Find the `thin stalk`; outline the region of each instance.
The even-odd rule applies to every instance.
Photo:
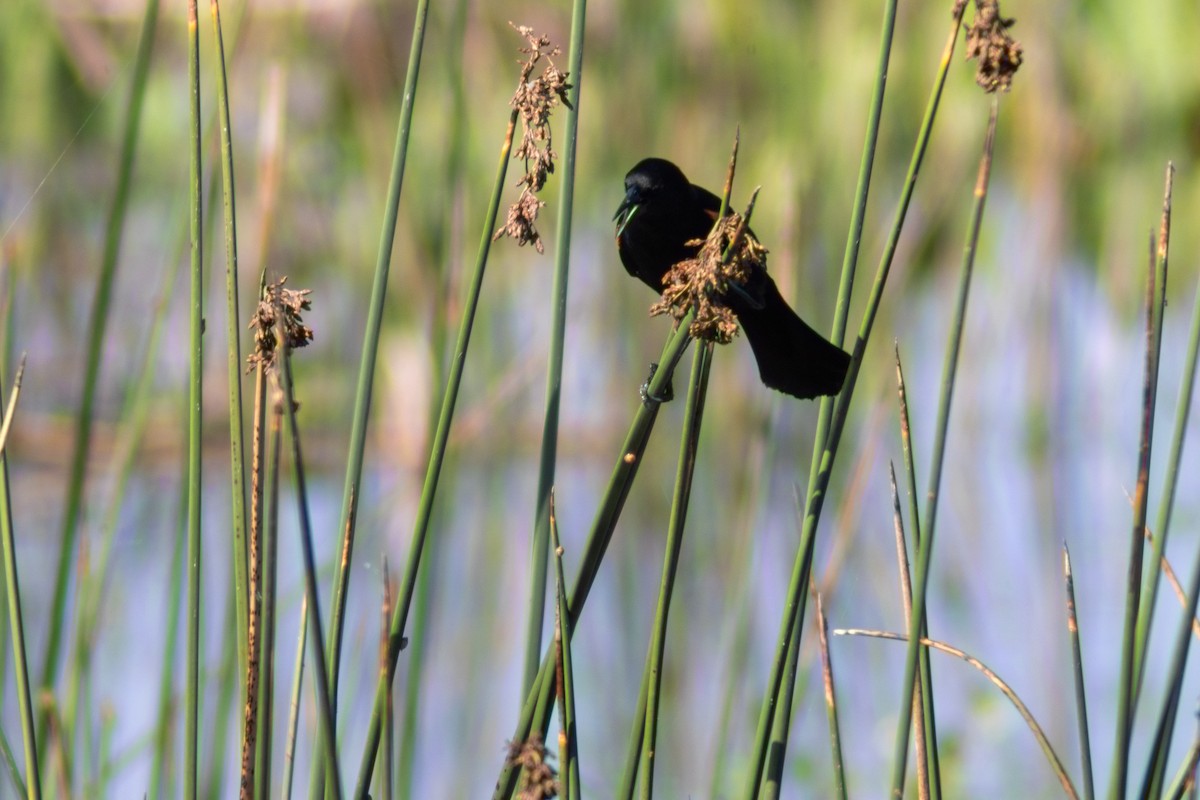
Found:
[[[564,345],[578,127],[586,0],[573,0],[568,73],[571,79],[565,117],[566,144],[561,169],[563,182],[560,197],[561,209],[556,230],[556,248],[551,308],[550,350],[548,357],[545,411],[543,425],[533,538],[524,668],[521,689],[523,697],[531,688],[540,664],[548,561],[549,526],[548,521],[549,497],[555,478]]]
[[[429,385],[437,387],[445,384],[445,359],[452,330],[450,319],[454,249],[449,244],[449,232],[457,216],[465,169],[467,144],[466,121],[468,117],[463,53],[465,49],[468,0],[453,0],[446,37],[445,66],[450,93],[448,112],[449,122],[445,148],[446,156],[442,181],[446,190],[442,195],[440,223],[433,240],[434,247],[429,262],[433,292],[430,304],[433,309],[428,349],[432,366]],[[418,574],[414,600],[411,642],[408,654],[397,761],[399,779],[398,796],[403,800],[411,800],[414,794],[416,752],[419,739],[418,722],[421,710],[421,691],[427,666],[425,633],[430,617],[431,574],[437,574],[436,566],[432,566]],[[436,427],[438,410],[431,402],[424,438],[431,440]],[[435,548],[429,558],[437,558]]]
[[[943,465],[951,404],[975,257],[989,185],[998,110],[998,97],[993,97],[987,130],[974,191],[974,205],[964,253],[957,301],[945,358],[925,514],[917,560],[916,576],[913,592],[913,603],[908,630],[919,631],[925,610]],[[912,636],[907,649],[904,678],[901,690],[901,703],[895,743],[892,788],[892,797],[903,797],[915,678],[920,637]]]
[[[188,63],[191,122],[189,199],[191,204],[190,227],[191,252],[190,309],[189,331],[190,341],[190,368],[188,423],[188,523],[187,684],[185,698],[184,772],[184,800],[197,800],[198,727],[200,708],[200,690],[201,540],[202,437],[203,297],[203,269],[199,52],[197,0],[188,0]]]
[[[27,788],[19,773],[19,769],[6,736],[0,730],[0,756],[3,760],[6,774],[13,787],[16,796],[24,798],[27,794]]]
[[[737,694],[748,671],[750,661],[751,607],[749,586],[753,580],[753,548],[738,546],[734,562],[730,566],[730,574],[740,576],[740,584],[731,587],[727,595],[734,610],[729,616],[734,620],[730,646],[726,650],[728,657],[725,665],[723,686],[719,694],[721,700],[715,730],[715,739],[710,749],[711,770],[706,797],[716,797],[723,794],[723,779],[728,761],[732,759],[730,741],[733,735],[732,719]],[[757,515],[765,507],[771,481],[766,476],[770,474],[780,442],[772,433],[782,405],[781,398],[775,397],[755,440],[747,449],[754,454],[751,468],[747,473],[747,485],[754,488],[743,495],[741,521],[731,532],[736,536],[744,535],[754,530]]]
[[[0,349],[0,375],[7,374],[14,360],[15,324],[15,314],[11,313],[16,287],[15,271],[11,269],[3,252],[0,252],[0,281],[2,281],[3,293],[0,302],[0,317],[3,321],[0,331],[3,339]],[[7,461],[0,454],[0,499],[0,525],[12,528],[11,508],[8,490]],[[0,685],[7,685],[9,657],[6,637],[0,635]],[[5,592],[0,592],[0,618],[7,618],[8,614]],[[25,794],[23,781],[21,781],[21,797]],[[0,744],[4,738],[0,735]]]
[[[248,580],[244,462],[242,391],[241,387],[243,366],[240,347],[241,323],[238,293],[238,262],[236,220],[236,203],[231,122],[230,118],[225,50],[218,0],[209,0],[215,40],[217,102],[220,139],[224,234],[225,234],[227,322],[226,331],[228,351],[227,365],[229,402],[231,464],[231,509],[233,580],[237,643],[237,674],[233,680],[242,683],[242,672],[250,668],[250,615],[248,596]],[[242,702],[248,705],[255,697],[246,672]],[[243,733],[252,739],[248,752],[253,752],[253,718]]]
[[[1153,792],[1153,796],[1162,795],[1162,787],[1166,777],[1165,772],[1182,694],[1182,687],[1197,605],[1197,598],[1200,594],[1200,557],[1194,569],[1187,603],[1168,671],[1169,683],[1159,715],[1150,756],[1143,781],[1143,792]],[[1180,783],[1178,776],[1172,785],[1178,787]]]
[[[635,479],[659,409],[659,403],[651,402],[639,406],[602,499],[587,542],[569,604],[572,614],[572,624],[576,625],[615,529],[629,491]],[[553,693],[553,662],[550,653],[543,660],[539,676],[522,709],[516,730],[510,741],[525,741],[532,730],[539,730],[544,738],[549,722],[548,712]],[[692,310],[679,322],[669,339],[647,389],[649,397],[662,397],[689,340],[688,330],[695,315]],[[493,796],[494,800],[506,799],[514,789],[519,772],[510,765],[506,765],[501,773]]]
[[[134,162],[159,9],[159,0],[146,0],[137,53],[134,61],[129,94],[122,125],[122,134],[113,198],[106,224],[101,266],[92,303],[86,342],[85,370],[81,401],[75,424],[75,432],[55,576],[55,585],[41,674],[40,685],[46,691],[52,686],[59,666],[66,615],[66,605],[73,558],[77,552],[81,513],[96,394],[110,313],[112,292],[128,206]]]
[[[632,726],[626,750],[626,756],[621,781],[614,796],[618,800],[633,800],[637,787],[637,779],[642,753],[642,742],[644,733],[651,672],[650,661],[653,652],[648,651],[640,685],[639,694],[632,722]]]
[[[335,578],[335,591],[339,592],[344,604],[346,587],[348,587],[355,528],[355,515],[351,514],[343,528],[338,566]],[[322,758],[314,758],[312,772],[313,778],[310,784],[310,800],[317,800],[324,796],[332,795],[334,789],[330,784],[333,776],[325,772]],[[330,698],[332,718],[336,724],[337,704],[337,696],[336,687],[331,683]],[[340,632],[344,618],[344,606],[339,610],[335,609],[334,624]],[[335,663],[330,663],[331,681],[335,680],[337,668]]]
[[[923,648],[919,651],[919,689],[921,714],[918,722],[914,727],[917,743],[918,772],[919,784],[926,793],[921,796],[936,800],[941,799],[940,766],[931,668],[928,650]],[[904,455],[912,535],[912,551],[916,553],[920,544],[920,520],[911,425],[908,409],[907,392],[897,342],[895,349],[902,447]],[[920,636],[928,636],[928,615],[923,615]],[[906,617],[911,613],[911,606],[906,604],[904,609]],[[906,554],[904,577],[909,580]],[[903,524],[897,507],[897,522]],[[909,601],[911,601],[911,586],[909,586]],[[897,545],[904,547],[903,540]]]
[[[7,459],[2,456],[19,394],[24,368],[23,356],[13,384],[12,394],[8,401],[0,436],[0,478],[3,482],[4,512],[0,517],[0,539],[2,543],[6,596],[12,645],[24,751],[26,788],[28,800],[40,800],[42,794],[37,740],[26,649],[14,531],[11,515],[11,499],[8,481]]]
[[[553,489],[550,496],[549,528],[555,557],[557,636],[557,661],[560,666],[561,688],[558,694],[561,723],[560,742],[560,779],[563,785],[560,795],[570,800],[579,800],[581,792],[575,701],[574,678],[571,651],[572,630],[571,623],[572,615],[568,604],[562,560],[563,549],[559,541],[554,504]]]
[[[258,706],[264,699],[260,683],[270,678],[262,666],[264,658],[262,613],[265,605],[260,600],[263,596],[262,552],[260,544],[261,529],[257,519],[257,510],[260,506],[256,498],[252,498],[252,506],[256,509],[255,518],[251,524],[249,539],[249,597],[249,616],[246,669],[246,697],[243,706],[243,727],[240,784],[239,792],[241,800],[251,800],[255,795],[255,774],[258,749],[259,720],[263,716]],[[261,487],[260,477],[262,390],[262,366],[260,363],[256,372],[256,392],[254,422],[252,441],[252,481],[256,495]]]
[[[514,108],[511,114],[501,149],[495,180],[472,278],[459,327],[458,335],[428,463],[405,572],[391,624],[390,658],[394,661],[398,658],[412,600],[448,440],[455,406],[464,370],[467,351],[481,292],[482,284],[505,179],[518,113]],[[368,792],[380,738],[383,698],[377,695],[368,729],[355,795],[360,798]]]
[[[665,557],[648,663],[650,677],[642,742],[641,799],[648,800],[653,796],[653,778],[655,762],[662,673],[670,605],[683,541],[683,536],[693,479],[713,344],[697,341],[694,347],[691,377],[686,401],[674,493],[668,527]]]
[[[342,499],[341,528],[345,529],[357,515],[357,503],[359,499],[368,421],[390,264],[396,228],[427,19],[428,0],[418,0],[414,18],[414,24],[391,170],[383,224],[380,237],[358,376],[348,458]],[[338,574],[331,610],[329,663],[330,687],[335,701],[338,683],[347,587],[343,574]],[[348,561],[353,553],[345,552]]]
[[[830,341],[841,348],[844,342],[867,205],[882,111],[885,96],[898,0],[885,0],[875,84],[866,125],[862,155],[840,277]],[[822,397],[820,404],[810,475],[809,493],[811,494],[815,477],[819,472],[824,443],[828,435],[835,405],[835,397]]]
[[[408,668],[401,719],[399,750],[397,758],[397,773],[399,777],[398,796],[402,800],[410,800],[414,795],[416,745],[419,740],[418,723],[421,697],[422,677],[425,667],[425,633],[430,613],[431,575],[437,575],[437,570],[431,569],[419,573],[414,603],[412,635],[407,658]]]
[[[1164,556],[1166,543],[1191,405],[1200,348],[1200,289],[1195,296],[1188,348],[1176,406],[1175,426],[1166,467],[1164,489],[1159,505],[1155,526],[1158,536],[1153,548],[1148,578],[1149,584],[1145,592],[1146,599],[1139,617],[1137,634],[1138,670],[1138,682],[1140,686],[1146,655],[1146,649],[1157,593],[1159,573],[1157,566]],[[1160,227],[1159,250],[1160,271],[1165,279],[1169,224],[1170,200],[1169,195],[1164,200],[1163,222]]]
[[[342,800],[342,784],[338,762],[329,671],[326,664],[326,650],[321,618],[310,520],[308,510],[306,486],[290,363],[290,354],[282,326],[282,314],[279,314],[277,338],[281,352],[276,360],[282,395],[282,402],[290,436],[300,522],[300,537],[305,569],[306,592],[310,609],[309,619],[315,652],[318,723],[323,758],[331,778],[329,785],[334,800]],[[321,759],[321,754],[314,754],[314,758]]]
[[[238,680],[237,647],[235,637],[225,636],[220,639],[220,662],[215,675],[205,670],[209,677],[215,677],[216,696],[211,721],[207,728],[212,739],[207,751],[215,756],[208,759],[207,772],[201,784],[205,800],[222,800],[225,784],[224,771],[230,759],[223,755],[228,752],[227,744],[231,728],[240,732],[240,726],[231,723],[240,699],[237,695]],[[233,630],[235,624],[236,604],[233,585],[229,585],[225,598],[222,630]]]
[[[252,538],[261,541],[261,555],[263,564],[261,595],[257,602],[261,609],[263,632],[259,670],[257,711],[259,732],[256,756],[254,797],[266,800],[270,795],[274,720],[275,631],[278,564],[278,489],[281,437],[278,403],[273,404],[277,410],[272,414],[268,438],[264,447],[263,434],[266,430],[266,408],[269,403],[265,371],[261,363],[257,367],[255,384],[252,510]],[[289,736],[295,732],[289,728]]]
[[[859,254],[887,81],[898,0],[885,0],[875,83],[865,128],[863,149],[836,300],[830,341],[843,348]],[[816,490],[837,401],[837,397],[821,397],[806,496],[811,499]],[[762,762],[767,744],[765,736],[772,723],[760,716],[757,742],[755,788],[761,778]],[[802,626],[789,623],[781,628],[781,639],[773,669],[783,669],[788,647],[782,640],[793,627],[799,632]],[[803,588],[809,581],[810,567],[805,567],[804,582],[794,585],[797,592],[789,603],[789,612],[794,614],[803,604]],[[763,712],[774,703],[781,673],[774,672],[772,678],[773,687],[764,699]],[[853,378],[848,374],[841,393],[849,398],[853,388]],[[856,368],[852,366],[850,371],[856,375]],[[806,560],[799,553],[798,560]]]
[[[763,793],[771,800],[778,800],[782,786],[784,762],[790,731],[790,725],[797,680],[799,662],[801,629],[804,617],[804,607],[796,617],[796,629],[792,631],[786,662],[784,682],[773,722],[769,747],[771,754],[767,765]]]
[[[1200,594],[1200,555],[1198,553],[1177,633],[1170,664],[1165,674],[1168,678],[1168,685],[1158,717],[1151,754],[1143,781],[1143,791],[1155,791],[1160,793],[1166,776],[1165,772],[1182,694],[1182,688]],[[1193,333],[1195,333],[1200,317],[1200,298],[1193,319]],[[1182,785],[1177,778],[1173,786],[1178,787]],[[1195,365],[1193,360],[1190,368],[1194,371]]]
[[[909,557],[894,466],[889,462],[889,472],[893,503],[893,518],[902,604],[902,610],[906,624],[911,615],[912,601],[912,592]],[[919,681],[914,694],[914,731],[916,755],[918,796],[923,800],[930,798],[929,762],[927,753],[923,710],[924,706],[924,684]],[[902,419],[907,422],[906,408],[902,410]],[[911,630],[905,630],[906,636],[911,636]]]
[[[843,761],[831,654],[828,641],[828,623],[824,613],[820,594],[814,592],[815,607],[820,649],[821,653],[823,682],[829,730],[835,790],[840,800],[846,800],[847,794],[845,783],[845,770]]]
[[[391,613],[392,597],[387,557],[383,556],[383,600],[381,610],[381,625],[379,655],[380,682],[386,695],[385,716],[383,731],[383,756],[384,768],[382,774],[382,797],[386,800],[392,800],[394,783],[393,766],[393,727],[394,719],[392,689],[394,667],[388,656],[388,629]]]
[[[1189,792],[1189,796],[1194,799],[1197,795],[1197,767],[1200,762],[1200,739],[1192,747],[1181,767],[1164,796],[1168,800],[1180,800],[1185,792]]]
[[[1160,563],[1163,574],[1175,597],[1181,608],[1185,610],[1188,608],[1188,598],[1177,574],[1168,559],[1164,557]],[[1193,635],[1196,639],[1200,639],[1200,618],[1192,617],[1191,624]],[[1152,544],[1154,540],[1152,533],[1148,527],[1145,532],[1147,540]]]
[[[1081,764],[1083,776],[1083,790],[1085,800],[1091,800],[1094,796],[1094,783],[1089,730],[1083,670],[1083,661],[1076,609],[1073,576],[1068,548],[1064,541],[1063,552],[1063,568],[1067,599],[1067,626],[1071,641],[1073,670]]]
[[[123,500],[137,462],[138,449],[144,438],[158,371],[156,367],[169,304],[176,294],[176,285],[186,234],[181,233],[176,250],[167,261],[140,365],[135,384],[120,417],[126,422],[112,462],[114,478],[109,501],[101,527],[101,541],[95,567],[87,580],[82,582],[75,601],[75,668],[71,670],[65,716],[69,727],[66,737],[73,750],[76,732],[88,729],[82,723],[87,705],[78,702],[85,670],[90,664],[91,650],[94,645],[97,615],[104,606],[104,597]],[[160,776],[165,750],[152,762],[152,775]],[[150,785],[151,796],[158,792],[155,778]],[[171,602],[179,598],[172,594]]]
[[[991,683],[997,687],[1014,706],[1033,734],[1063,789],[1066,795],[1074,800],[1078,800],[1078,792],[1071,781],[1068,773],[1041,727],[1026,705],[1007,683],[981,661],[967,653],[946,643],[922,638],[917,644],[924,647],[934,649],[964,661],[983,674]],[[906,642],[909,638],[900,634],[886,631],[855,629],[837,629],[835,635],[863,636],[901,642]]]
[[[285,747],[285,760],[284,777],[281,792],[281,800],[290,800],[295,763],[296,747],[304,669],[309,609],[306,594],[302,600],[296,656],[294,662],[293,677],[287,737]]]
[[[843,345],[865,217],[882,110],[885,96],[898,0],[887,0],[884,7],[876,79],[866,125],[862,155],[838,290],[831,341],[839,346]],[[823,398],[820,416],[828,423],[833,408],[833,398]]]
[[[1146,315],[1145,328],[1144,377],[1141,427],[1136,487],[1133,503],[1134,509],[1133,530],[1130,545],[1124,628],[1121,652],[1121,665],[1118,682],[1118,700],[1115,750],[1112,763],[1112,774],[1109,797],[1124,800],[1127,789],[1129,750],[1138,695],[1135,674],[1136,625],[1139,613],[1144,553],[1144,533],[1146,521],[1151,460],[1156,386],[1156,366],[1159,342],[1155,334],[1155,262],[1154,243],[1152,237],[1150,243],[1144,310]]]
[[[160,793],[171,794],[163,784],[163,766],[168,763],[174,691],[174,669],[180,612],[182,602],[185,541],[185,526],[180,519],[177,529],[171,561],[172,565],[168,583],[167,602],[167,626],[160,670],[160,685],[157,702],[157,710],[148,800],[158,800]]]
[[[810,579],[815,533],[821,514],[865,349],[868,342],[929,140],[961,25],[962,9],[955,4],[955,13],[917,139],[890,233],[881,258],[863,317],[843,388],[837,397],[827,436],[817,438],[814,445],[814,466],[807,496],[800,545],[794,564],[770,675],[760,711],[751,766],[744,795],[747,799],[755,797],[761,783],[775,708],[779,695],[796,617],[801,615],[805,601],[805,589]]]

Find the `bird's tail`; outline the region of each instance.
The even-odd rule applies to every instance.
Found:
[[[755,355],[762,381],[767,386],[802,399],[837,394],[842,387],[851,357],[807,325],[788,305],[771,279],[767,276],[761,307],[752,309],[744,301],[736,303],[734,309]]]

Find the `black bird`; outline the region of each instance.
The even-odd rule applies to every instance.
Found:
[[[690,183],[678,166],[661,158],[648,158],[638,163],[625,177],[626,194],[615,215],[617,248],[626,271],[661,294],[665,275],[674,264],[695,256],[699,248],[686,242],[705,239],[716,221],[721,200],[710,191]],[[751,286],[737,287],[722,298],[739,320],[754,353],[762,381],[767,386],[804,400],[840,392],[851,357],[808,326],[786,303],[773,280],[764,273]]]

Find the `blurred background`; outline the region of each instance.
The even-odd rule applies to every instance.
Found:
[[[930,603],[930,633],[983,659],[1024,698],[1074,774],[1078,764],[1061,572],[1062,543],[1072,546],[1098,777],[1108,775],[1141,402],[1143,293],[1148,233],[1157,227],[1167,160],[1178,168],[1151,505],[1156,510],[1197,282],[1200,121],[1200,7],[1180,0],[1008,2],[1026,62],[1001,104],[995,163],[970,303],[949,438]],[[654,296],[621,269],[610,228],[626,170],[646,155],[670,157],[696,182],[719,191],[735,129],[742,130],[735,203],[762,185],[754,223],[782,292],[816,329],[830,329],[878,51],[881,3],[593,0],[588,9],[581,108],[556,501],[570,575],[668,322],[646,315]],[[246,320],[261,266],[312,292],[314,341],[295,362],[318,553],[331,576],[354,389],[413,21],[413,1],[267,0],[223,3],[237,187],[241,299]],[[10,459],[23,597],[32,654],[42,653],[90,309],[116,168],[121,121],[144,3],[139,0],[20,0],[0,4],[0,257],[9,352],[29,355]],[[491,789],[516,718],[545,382],[559,181],[551,176],[540,223],[548,254],[504,240],[493,246],[432,532],[413,793],[427,797],[479,797]],[[187,100],[184,2],[162,6],[101,377],[81,549],[94,548],[105,514],[119,514],[112,576],[104,596],[88,690],[95,728],[111,720],[117,797],[146,791],[172,549],[180,521],[187,365]],[[374,676],[382,557],[397,577],[406,554],[448,354],[443,327],[458,325],[463,276],[474,259],[523,43],[507,22],[530,25],[567,49],[571,5],[442,0],[431,6],[392,268],[359,519],[339,713],[348,775],[356,771]],[[763,388],[744,340],[717,351],[670,631],[656,775],[662,797],[731,797],[740,789],[799,532],[794,492],[805,485],[818,407]],[[960,44],[857,391],[817,546],[817,565],[831,626],[902,630],[887,465],[900,459],[892,341],[904,359],[923,494],[941,367],[988,106]],[[575,641],[584,796],[610,796],[620,771],[656,602],[683,402],[666,405]],[[223,253],[215,139],[205,149],[209,279],[205,388],[205,743],[238,716],[218,701],[230,566]],[[933,656],[947,797],[1058,797],[1060,789],[1023,722],[994,688],[966,664]],[[850,327],[856,330],[950,23],[950,3],[901,3]],[[869,639],[832,641],[851,796],[877,796],[886,790],[904,647]],[[807,628],[784,791],[790,797],[829,797],[833,787],[812,631]],[[125,407],[158,302],[169,304],[151,415],[129,489],[115,493],[110,466],[126,432]],[[1193,417],[1167,556],[1186,577],[1198,546],[1200,449]],[[291,505],[284,503],[278,658],[282,671],[292,661],[303,582]],[[1144,694],[1156,709],[1179,606],[1163,587]],[[221,753],[204,754],[212,797],[235,795],[236,734]],[[203,115],[215,119],[212,21],[201,8]],[[5,667],[2,723],[12,741],[19,732],[11,668]],[[307,691],[297,760],[303,782],[316,717]],[[1135,721],[1134,758],[1145,751],[1149,712]],[[1194,724],[1184,720],[1175,739],[1181,756]],[[284,713],[289,680],[280,673],[276,708]],[[562,111],[552,124],[561,154]],[[401,654],[398,686],[413,664]],[[1200,691],[1195,669],[1184,697]]]

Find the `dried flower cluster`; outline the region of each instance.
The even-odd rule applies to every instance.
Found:
[[[974,19],[967,29],[966,56],[968,60],[979,59],[975,82],[988,93],[1005,92],[1011,88],[1012,78],[1023,62],[1023,46],[1009,35],[1008,30],[1014,23],[1014,19],[1005,19],[1000,14],[998,0],[976,0],[976,13]]]
[[[310,290],[294,290],[285,288],[286,275],[277,282],[267,285],[248,327],[254,330],[254,347],[247,359],[247,373],[261,364],[267,370],[273,369],[278,341],[276,332],[277,324],[281,324],[284,331],[286,348],[291,349],[306,346],[313,338],[313,330],[303,324],[301,312],[311,309]]]
[[[558,796],[559,788],[556,771],[547,761],[548,755],[544,744],[538,734],[534,734],[525,742],[513,742],[509,744],[508,764],[520,768],[522,772],[521,790],[516,796],[518,800],[547,800]]]
[[[528,56],[521,64],[520,79],[510,105],[517,110],[521,123],[521,140],[512,157],[524,161],[525,173],[516,184],[523,188],[520,197],[509,209],[505,224],[495,232],[493,241],[505,235],[517,240],[519,245],[532,243],[540,254],[545,251],[535,225],[538,214],[544,203],[535,196],[544,186],[548,175],[554,172],[554,161],[557,155],[553,149],[549,121],[551,110],[560,103],[571,107],[566,95],[571,86],[567,81],[567,73],[558,70],[552,59],[562,51],[551,44],[549,36],[537,36],[531,27],[509,24],[526,39],[528,46],[519,49]],[[531,79],[535,66],[544,57],[548,64],[540,76]]]
[[[731,213],[721,220],[703,243],[698,240],[687,244],[702,244],[696,256],[674,265],[665,276],[662,299],[651,307],[651,315],[669,314],[677,320],[682,319],[692,307],[696,307],[696,316],[688,332],[693,338],[728,344],[739,330],[736,316],[724,300],[729,291],[745,291],[739,287],[753,286],[756,278],[765,274],[767,249],[747,230],[740,238],[727,263],[722,263],[722,256],[729,247],[742,221],[741,214]]]

